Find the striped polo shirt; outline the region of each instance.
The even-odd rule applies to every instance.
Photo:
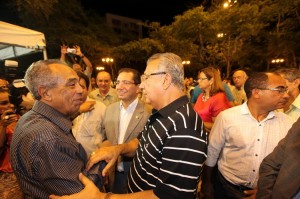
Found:
[[[139,137],[139,145],[130,171],[128,184],[129,188],[129,192],[136,192],[153,189],[155,195],[161,198],[195,198],[196,191],[203,164],[207,156],[207,134],[202,121],[189,102],[187,97],[183,96],[174,101],[159,111],[153,112]]]

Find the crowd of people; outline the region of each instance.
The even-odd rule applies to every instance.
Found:
[[[300,69],[288,68],[265,72],[253,72],[249,74],[241,69],[232,72],[232,84],[222,80],[219,68],[215,66],[210,66],[199,69],[197,80],[185,77],[181,58],[173,53],[156,53],[147,60],[147,67],[142,75],[134,68],[121,68],[113,85],[111,74],[106,71],[100,71],[92,78],[93,68],[91,63],[78,46],[74,46],[75,51],[70,53],[67,46],[62,45],[60,59],[52,59],[35,62],[28,68],[22,81],[28,91],[22,94],[21,102],[16,105],[10,103],[10,85],[4,77],[0,78],[0,176],[11,175],[18,183],[18,189],[22,198],[47,198],[58,199],[79,198],[86,199],[143,198],[214,198],[218,199],[265,198],[300,198],[300,174],[298,153],[300,149],[300,119],[300,99],[299,95],[300,79]],[[20,112],[16,110],[16,106],[26,107]]]

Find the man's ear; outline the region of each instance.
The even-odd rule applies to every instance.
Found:
[[[172,77],[167,73],[164,78],[163,87],[164,90],[168,90],[167,89],[172,83]]]
[[[255,98],[259,98],[260,96],[260,94],[261,90],[259,89],[253,88],[255,89],[252,89],[251,93],[252,91],[252,96]]]
[[[41,99],[45,100],[46,101],[51,101],[52,99],[51,93],[49,89],[45,87],[42,86],[38,88],[38,92],[41,97]]]

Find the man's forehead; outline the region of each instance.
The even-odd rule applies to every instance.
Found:
[[[108,80],[106,79],[111,79],[110,76],[110,74],[105,72],[102,72],[97,75],[97,79],[103,79]]]
[[[145,70],[145,74],[151,73],[158,70],[159,61],[161,60],[157,59],[154,59],[156,60],[150,60],[152,61],[148,62]]]
[[[233,75],[233,77],[240,77],[244,76],[245,73],[242,71],[236,71]]]
[[[268,76],[268,83],[269,85],[273,85],[277,87],[278,86],[286,86],[286,82],[284,78],[279,75],[271,74],[269,75]]]

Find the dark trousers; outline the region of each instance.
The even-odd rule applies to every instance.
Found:
[[[118,194],[127,193],[128,191],[128,177],[126,173],[122,172],[120,172],[116,171],[115,173],[115,177],[113,185],[110,190],[113,193],[120,193]]]
[[[235,185],[226,180],[218,170],[217,172],[214,185],[214,195],[215,199],[241,199],[247,196],[243,191],[247,190],[251,190],[252,189],[244,186]]]

